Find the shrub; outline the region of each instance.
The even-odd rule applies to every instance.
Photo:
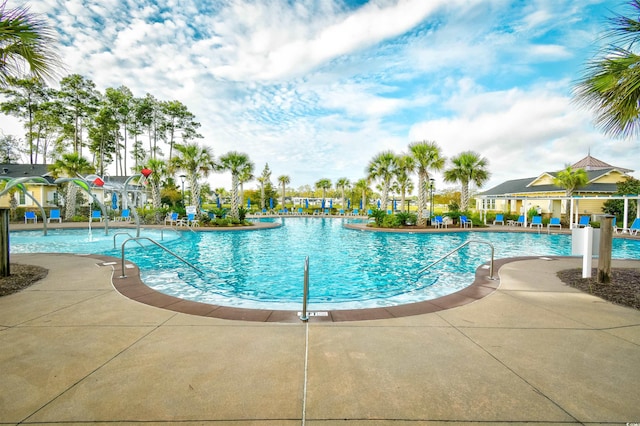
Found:
[[[382,222],[381,226],[385,228],[396,228],[402,225],[397,215],[387,215],[385,214],[382,220]]]
[[[404,212],[399,212],[395,214],[395,215],[400,225],[403,226],[415,225],[417,221],[417,215],[412,213]]]
[[[368,217],[374,219],[376,226],[382,226],[384,218],[388,215],[383,210],[377,209],[373,209],[371,213]]]

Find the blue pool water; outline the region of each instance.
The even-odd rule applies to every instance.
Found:
[[[397,305],[436,298],[460,290],[473,282],[476,268],[490,259],[490,247],[472,243],[419,277],[417,271],[470,239],[478,239],[494,244],[496,258],[519,256],[571,255],[571,236],[558,234],[477,232],[415,234],[366,232],[343,228],[344,219],[313,218],[272,219],[282,224],[280,228],[242,232],[173,232],[165,230],[161,242],[172,251],[199,267],[205,274],[200,274],[147,242],[141,248],[134,242],[127,243],[126,258],[140,266],[143,282],[159,291],[186,299],[227,306],[268,309],[300,310],[305,256],[309,256],[310,309],[351,309]],[[117,249],[113,249],[114,228],[107,237],[102,230],[94,230],[89,236],[87,230],[50,230],[46,238],[39,231],[26,231],[10,233],[11,253],[42,252],[99,253],[120,257],[120,244],[129,236],[117,235]],[[614,239],[614,258],[640,258],[640,241]],[[159,230],[142,230],[141,235],[160,241],[161,235]]]

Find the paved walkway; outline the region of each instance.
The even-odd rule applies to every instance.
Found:
[[[640,383],[640,311],[614,305],[562,285],[554,273],[559,270],[580,266],[579,259],[517,261],[500,267],[500,289],[476,302],[448,310],[401,318],[354,322],[266,323],[233,321],[189,315],[141,304],[118,294],[111,285],[112,271],[99,257],[54,254],[12,255],[12,262],[42,265],[50,270],[47,278],[20,293],[0,298],[0,424],[131,423],[135,422],[232,425],[413,425],[422,422],[543,423],[547,424],[640,422],[638,387]],[[640,260],[613,263],[640,268]]]

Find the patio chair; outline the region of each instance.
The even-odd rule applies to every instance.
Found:
[[[172,225],[177,225],[179,215],[177,214],[179,213],[172,212],[165,217],[164,224],[167,225],[167,224]]]
[[[464,216],[460,216],[460,223],[463,228],[470,227],[471,227],[472,229],[473,225],[472,221],[465,216],[463,215]]]
[[[100,210],[93,210],[91,214],[91,221],[96,221],[102,222],[103,219]]]
[[[535,226],[537,226],[539,230],[541,229],[543,225],[542,220],[542,216],[533,216],[530,226],[532,228]]]
[[[494,221],[493,220],[493,225],[497,225],[495,224],[500,223],[504,226],[505,225],[504,216],[503,214],[496,214],[496,217]]]
[[[577,224],[577,226],[578,228],[590,226],[590,217],[588,216],[580,216],[579,221]]]
[[[516,221],[512,222],[512,225],[515,226],[524,226],[524,215],[520,215]]]
[[[342,216],[346,215],[345,214],[345,210],[344,209],[340,209],[339,211],[339,215]]]
[[[59,209],[55,209],[50,211],[50,216],[47,220],[48,224],[49,223],[53,220],[58,220],[60,224],[62,222],[61,218],[60,211]]]
[[[115,218],[115,220],[120,221],[127,221],[127,222],[131,220],[130,211],[130,209],[123,209],[120,217]]]
[[[551,218],[549,224],[547,225],[548,231],[549,232],[551,227],[558,227],[558,229],[561,229],[561,225],[560,218]]]
[[[432,223],[436,228],[440,228],[444,227],[446,228],[448,224],[444,221],[442,216],[435,216]]]
[[[31,211],[26,211],[24,215],[25,223],[26,224],[30,220],[34,221],[33,222],[33,223],[37,223],[37,216],[35,212]]]
[[[186,222],[186,226],[199,227],[199,220],[195,218],[195,214],[194,213],[190,213],[187,215]]]
[[[640,218],[636,218],[632,224],[627,230],[628,230],[630,235],[638,235],[638,231],[640,231]]]

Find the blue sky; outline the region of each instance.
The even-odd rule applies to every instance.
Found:
[[[272,183],[280,174],[290,175],[292,187],[315,183],[320,178],[357,180],[365,176],[366,163],[379,151],[405,152],[410,141],[436,140],[447,158],[471,149],[488,158],[492,176],[485,189],[503,181],[557,170],[584,157],[590,149],[591,155],[616,166],[637,169],[640,147],[636,141],[610,139],[593,128],[591,112],[578,108],[571,100],[572,82],[579,77],[584,62],[595,53],[605,17],[623,9],[624,2],[599,0],[387,0],[365,1],[313,0],[225,0],[206,2],[198,0],[32,0],[31,10],[47,15],[57,29],[68,73],[79,73],[93,80],[99,89],[127,85],[140,98],[148,92],[163,100],[179,100],[188,106],[202,124],[203,143],[211,146],[217,157],[232,150],[249,153],[258,175],[267,162],[272,170]],[[230,176],[219,173],[208,178],[214,187],[230,187]],[[436,174],[438,188],[445,186]]]

